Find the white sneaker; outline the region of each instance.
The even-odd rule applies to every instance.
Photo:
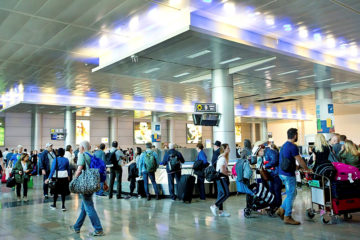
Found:
[[[210,209],[212,213],[215,217],[219,215],[217,214],[218,208],[214,205],[213,205],[209,207],[211,208]]]
[[[24,202],[27,202],[28,200],[27,196],[26,198],[25,196],[23,199]]]
[[[221,217],[229,217],[232,216],[228,213],[224,211],[223,211],[218,215]]]

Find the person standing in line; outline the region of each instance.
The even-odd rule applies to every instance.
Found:
[[[211,161],[212,167],[213,165],[215,169],[216,167],[216,163],[220,154],[221,141],[215,141],[213,148],[213,153]],[[210,194],[213,195],[216,199],[217,195],[217,184],[215,180],[210,186]],[[212,186],[214,189],[214,193],[212,194]]]
[[[69,173],[70,181],[72,180],[72,177],[77,168],[77,166],[75,160],[75,154],[73,152],[72,146],[67,144],[66,149],[64,156],[66,158],[69,160],[70,170],[70,175]]]
[[[28,201],[27,196],[28,187],[27,184],[30,177],[31,169],[31,164],[29,161],[29,155],[24,153],[22,153],[20,157],[19,161],[17,161],[12,171],[15,177],[16,185],[17,201],[21,201],[21,185],[23,185],[23,199],[25,202]]]
[[[295,128],[290,128],[287,132],[288,142],[284,143],[280,151],[279,176],[285,186],[286,192],[286,197],[281,206],[275,213],[283,220],[285,224],[295,225],[299,225],[300,223],[292,218],[292,211],[293,203],[296,197],[296,179],[295,175],[296,167],[296,160],[305,171],[310,171],[306,164],[300,155],[299,150],[296,144],[295,144],[298,140],[298,130]],[[283,161],[287,162],[292,166],[288,169],[282,169]]]
[[[49,173],[49,178],[45,181],[47,185],[52,178],[52,181],[56,181],[55,189],[52,189],[54,197],[53,200],[53,204],[49,207],[52,209],[56,209],[56,202],[59,194],[61,195],[62,205],[62,211],[66,211],[65,202],[65,200],[66,196],[70,194],[69,188],[70,172],[69,160],[68,159],[64,157],[65,151],[63,148],[59,148],[58,151],[58,157],[53,161],[50,174]]]
[[[5,147],[5,151],[3,152],[3,156],[4,168],[8,167],[7,166],[7,156],[9,152],[7,147],[6,149]]]
[[[88,215],[91,221],[92,225],[95,230],[92,234],[92,236],[104,236],[103,228],[101,224],[100,220],[94,206],[93,198],[93,194],[80,194],[82,199],[81,208],[80,214],[76,222],[73,226],[70,226],[70,229],[76,233],[79,233],[87,215]],[[78,160],[77,162],[78,168],[75,174],[75,179],[80,175],[82,171],[89,167],[91,163],[91,157],[87,154],[90,154],[91,147],[89,141],[84,141],[80,143],[79,149]]]
[[[202,143],[198,143],[196,147],[196,149],[198,153],[197,157],[194,163],[199,163],[199,169],[196,169],[194,172],[196,176],[197,174],[197,184],[200,197],[201,200],[206,200],[205,191],[205,186],[204,181],[205,183],[205,177],[204,170],[209,164],[207,160],[207,157],[204,151],[203,152],[204,147]],[[201,165],[200,163],[201,161]]]
[[[12,157],[14,154],[15,153],[14,148],[11,148],[10,152],[6,155],[7,163],[7,167],[11,161]],[[10,167],[12,167],[11,165]]]
[[[217,200],[214,205],[211,206],[210,209],[213,215],[216,216],[224,217],[228,217],[231,215],[223,210],[223,205],[224,203],[230,195],[229,190],[229,176],[231,175],[231,171],[228,170],[228,165],[230,149],[229,145],[225,143],[221,145],[220,151],[220,155],[217,161],[216,170],[216,171],[220,173],[220,177],[216,180],[218,192]]]
[[[47,199],[48,199],[48,184],[45,183],[45,182],[49,177],[50,171],[50,167],[52,163],[52,162],[56,157],[56,155],[53,149],[53,145],[52,143],[48,143],[46,144],[46,148],[39,156],[39,167],[42,172],[44,184],[43,185],[43,190],[44,198]]]
[[[344,163],[355,167],[359,169],[360,169],[360,154],[356,147],[356,146],[352,141],[348,140],[346,140],[342,150],[341,150],[339,155],[342,163]]]
[[[11,160],[11,161],[13,165],[13,167],[14,167],[17,161],[20,160],[21,155],[23,152],[23,147],[22,145],[18,145],[17,148],[17,149],[16,153],[13,154],[10,160]]]
[[[99,150],[98,150],[94,152],[94,156],[99,159],[100,159],[105,162],[105,151],[104,153],[105,148],[105,144],[103,143],[101,143],[99,147]],[[101,187],[99,191],[97,192],[96,193],[97,196],[106,196],[104,190],[104,185],[106,185],[106,181],[104,182],[100,182],[100,187]]]
[[[178,151],[175,148],[175,144],[171,143],[170,142],[169,147],[170,150],[165,153],[163,160],[160,164],[161,165],[166,166],[166,170],[168,175],[168,179],[169,189],[170,195],[172,200],[175,201],[177,196],[175,194],[175,188],[174,179],[176,179],[176,183],[179,184],[181,177],[181,164],[185,162],[183,155]],[[177,162],[176,164],[172,162]]]
[[[125,156],[122,151],[118,149],[118,142],[113,140],[112,145],[112,149],[111,147],[109,154],[108,152],[108,157],[113,165],[110,169],[110,178],[109,195],[109,199],[112,199],[113,195],[113,191],[115,180],[116,177],[117,179],[117,199],[122,199],[122,164],[125,159]]]
[[[137,147],[136,150],[136,152],[134,156],[132,161],[131,161],[126,165],[128,168],[128,180],[130,183],[130,194],[128,198],[135,197],[137,196],[133,194],[136,187],[136,178],[137,178],[139,174],[138,169],[140,158],[142,151],[143,150],[139,147]]]
[[[158,163],[158,156],[156,152],[152,150],[152,143],[147,143],[146,146],[146,150],[142,153],[140,157],[139,168],[139,174],[140,178],[142,175],[144,182],[144,184],[145,192],[147,196],[147,200],[150,202],[151,198],[148,187],[149,181],[149,177],[151,181],[156,195],[156,200],[159,200],[159,192],[155,178],[155,172],[158,166],[157,161]],[[147,166],[147,163],[152,164],[151,166]],[[147,170],[151,168],[151,171]],[[151,162],[151,161],[155,161],[156,162]]]

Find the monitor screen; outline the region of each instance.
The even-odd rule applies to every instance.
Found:
[[[202,128],[201,126],[197,126],[193,124],[186,124],[186,142],[187,144],[198,143],[202,142]]]
[[[134,143],[137,144],[145,144],[149,142],[152,142],[151,135],[151,123],[149,122],[134,122]]]

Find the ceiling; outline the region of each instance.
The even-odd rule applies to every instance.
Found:
[[[252,47],[247,46],[189,31],[137,54],[139,58],[137,64],[126,58],[101,72],[91,73],[98,61],[82,51],[82,47],[104,34],[113,34],[113,29],[120,23],[126,21],[129,17],[153,7],[157,2],[171,8],[169,1],[123,0],[0,0],[0,92],[4,92],[21,82],[27,92],[49,92],[79,94],[91,94],[101,96],[118,94],[144,100],[144,101],[160,99],[170,102],[210,101],[211,97],[211,82],[205,81],[183,84],[179,82],[210,74],[213,68],[232,68],[276,56],[274,60],[234,74],[235,103],[264,105],[257,100],[279,97],[295,98],[296,101],[275,105],[279,107],[299,108],[311,113],[315,113],[314,95],[309,93],[319,86],[339,87],[349,85],[348,89],[333,91],[334,102],[338,104],[350,103],[354,106],[360,105],[360,92],[353,89],[353,83],[360,83],[360,75],[331,67],[329,76],[335,80],[315,84],[318,79],[301,77],[312,75],[314,71],[314,63]],[[269,1],[261,0],[236,1],[243,6],[251,6],[257,11],[275,16],[277,22],[289,18],[294,26],[304,24],[310,29],[320,29],[325,33],[330,33],[352,42],[360,42],[360,14],[360,1],[296,0],[292,1],[280,0]],[[199,1],[183,1],[185,5],[211,11],[212,6],[200,5]],[[191,59],[186,56],[205,50],[212,51],[207,54]],[[238,57],[242,59],[228,64],[218,64],[222,61]],[[24,105],[21,110],[29,111],[28,106]],[[181,77],[173,77],[184,73],[190,73]],[[157,68],[162,70],[144,73]],[[266,70],[254,70],[274,66]],[[281,75],[295,70],[298,72]],[[215,6],[220,1],[213,1]]]

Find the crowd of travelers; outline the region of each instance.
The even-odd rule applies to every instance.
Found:
[[[169,144],[162,160],[151,143],[147,143],[145,151],[140,148],[121,150],[117,141],[112,141],[110,149],[106,151],[106,144],[100,144],[93,152],[89,141],[82,141],[75,150],[69,145],[64,148],[53,149],[53,143],[47,143],[45,148],[38,153],[35,149],[29,153],[20,144],[15,150],[6,148],[4,152],[0,152],[1,161],[2,182],[13,182],[12,188],[16,189],[17,201],[28,201],[27,192],[33,175],[43,175],[43,193],[44,199],[49,199],[49,188],[53,201],[49,208],[55,210],[59,194],[61,198],[61,210],[66,212],[65,199],[70,193],[72,182],[84,175],[85,171],[95,168],[99,169],[100,175],[95,192],[80,191],[82,200],[80,214],[75,224],[70,227],[72,231],[79,233],[87,214],[95,230],[92,235],[97,236],[104,235],[103,228],[95,208],[93,200],[93,194],[111,199],[115,193],[117,199],[145,197],[150,200],[149,180],[150,178],[157,201],[161,198],[156,181],[155,174],[160,165],[164,166],[168,175],[169,195],[173,201],[182,197],[175,195],[180,192],[175,190],[175,180],[179,188],[182,178],[182,165],[186,160],[173,142]],[[210,211],[214,216],[225,217],[230,217],[230,213],[224,211],[224,203],[230,195],[229,187],[230,179],[234,177],[238,193],[246,193],[247,209],[253,208],[254,203],[250,203],[255,194],[251,184],[253,168],[261,175],[261,180],[273,196],[271,203],[272,211],[277,215],[287,224],[296,225],[301,224],[292,217],[293,202],[296,196],[296,185],[295,170],[300,169],[311,172],[319,165],[328,161],[330,157],[334,157],[340,162],[354,166],[360,170],[360,157],[359,148],[350,140],[346,136],[333,133],[327,141],[323,134],[316,134],[314,145],[309,147],[308,152],[310,158],[304,159],[296,143],[298,139],[297,129],[292,128],[287,131],[287,140],[279,150],[272,140],[256,142],[253,146],[249,140],[245,140],[243,148],[230,149],[229,144],[216,141],[213,145],[213,153],[211,159],[206,156],[203,143],[196,144],[197,156],[192,167],[193,171],[197,178],[197,184],[200,200],[206,200],[205,187],[205,179],[210,183],[210,193],[216,196],[216,202],[210,206]],[[130,195],[122,195],[122,181],[123,167],[128,167],[128,180],[130,184]],[[236,151],[237,160],[232,170],[228,167],[230,151]],[[108,186],[106,178],[101,179],[101,165],[105,165],[110,174]],[[282,189],[285,185],[286,199],[282,200]],[[23,189],[23,198],[21,198],[21,189]]]

